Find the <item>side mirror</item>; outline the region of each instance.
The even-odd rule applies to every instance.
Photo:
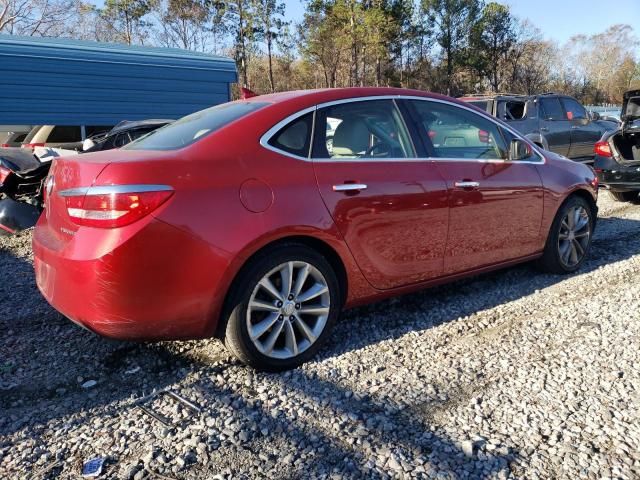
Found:
[[[513,139],[510,145],[509,160],[515,161],[522,160],[526,159],[531,157],[533,153],[531,148],[529,144],[522,140],[518,139]]]
[[[88,139],[85,139],[82,145],[82,151],[86,151],[94,147],[95,146],[95,142],[90,138],[86,138]]]
[[[589,111],[589,116],[592,121],[599,120],[601,119],[601,115],[598,112],[592,111],[590,113]]]

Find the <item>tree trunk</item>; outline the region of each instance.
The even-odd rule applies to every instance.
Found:
[[[271,34],[269,31],[267,34],[267,41],[268,63],[268,72],[271,91],[272,93],[275,92],[275,86],[273,74],[272,57],[272,43]]]

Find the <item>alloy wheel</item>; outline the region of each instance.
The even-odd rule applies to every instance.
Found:
[[[589,246],[591,231],[591,227],[589,214],[585,208],[579,204],[569,209],[563,219],[560,225],[560,230],[558,238],[558,251],[560,260],[566,267],[571,268],[575,266],[581,262],[585,255]]]
[[[331,306],[331,301],[328,284],[321,272],[311,264],[301,261],[288,261],[269,271],[256,285],[249,300],[246,315],[247,331],[252,342],[259,352],[266,356],[277,359],[287,359],[297,356],[309,348],[320,336],[326,325]]]

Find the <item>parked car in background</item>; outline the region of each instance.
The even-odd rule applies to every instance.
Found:
[[[607,188],[616,200],[624,202],[637,200],[640,192],[640,90],[633,90],[625,93],[622,110],[622,125],[618,130],[605,134],[601,140],[596,145],[594,150],[595,154],[594,168],[602,185]]]
[[[89,149],[85,151],[37,146],[33,145],[33,149],[21,148],[0,149],[0,234],[14,233],[33,226],[42,210],[44,198],[44,183],[49,171],[52,159],[62,156],[72,156],[89,151],[107,150],[120,147],[157,129],[172,122],[172,120],[144,120],[140,121],[124,121],[105,134],[98,134],[91,139],[86,139],[83,146]],[[91,131],[88,126],[85,131]]]
[[[605,132],[617,129],[617,122],[596,119],[573,97],[555,94],[529,95],[502,94],[488,96],[474,95],[462,97],[461,100],[471,104],[489,113],[506,122],[513,128],[517,130],[538,146],[576,161],[591,163],[594,158],[593,147]]]
[[[171,119],[148,119],[150,120],[132,121],[125,121],[121,122],[105,134],[92,137],[86,140],[83,144],[83,152],[86,153],[104,150],[109,150],[115,148],[119,148],[145,135],[174,121]]]
[[[2,141],[0,141],[0,148],[11,148],[20,147],[28,134],[28,132],[23,132],[17,131],[19,132],[5,132],[4,137]]]
[[[562,274],[579,269],[588,254],[595,225],[597,186],[593,169],[537,148],[508,124],[454,99],[418,91],[387,88],[354,88],[280,93],[232,102],[189,115],[118,150],[54,159],[46,186],[45,214],[40,217],[33,236],[34,263],[38,287],[48,301],[68,318],[104,336],[125,339],[181,339],[219,336],[240,360],[259,369],[276,370],[292,368],[314,356],[342,309],[536,258],[545,270]]]
[[[22,148],[48,147],[61,148],[73,150],[80,150],[84,140],[93,136],[106,133],[113,127],[111,126],[66,126],[40,125],[32,128],[32,129],[22,143]]]

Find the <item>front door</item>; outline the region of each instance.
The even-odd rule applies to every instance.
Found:
[[[327,207],[365,277],[377,289],[387,289],[431,279],[442,275],[448,225],[448,204],[446,183],[432,161],[417,158],[413,144],[396,103],[388,99],[358,101],[354,100],[318,109],[314,131],[313,162],[320,192]]]
[[[425,100],[410,100],[409,104],[413,113],[418,133],[449,189],[450,224],[444,266],[444,274],[451,274],[494,264],[529,255],[539,250],[541,225],[543,209],[543,192],[541,179],[536,168],[536,163],[543,161],[536,156],[526,161],[507,161],[507,145],[513,135],[487,118],[465,108],[444,102]]]
[[[571,143],[571,131],[572,123],[567,119],[563,108],[558,97],[540,97],[538,102],[539,108],[538,112],[540,125],[540,132],[546,139],[548,143],[548,149],[553,152],[568,157]]]

